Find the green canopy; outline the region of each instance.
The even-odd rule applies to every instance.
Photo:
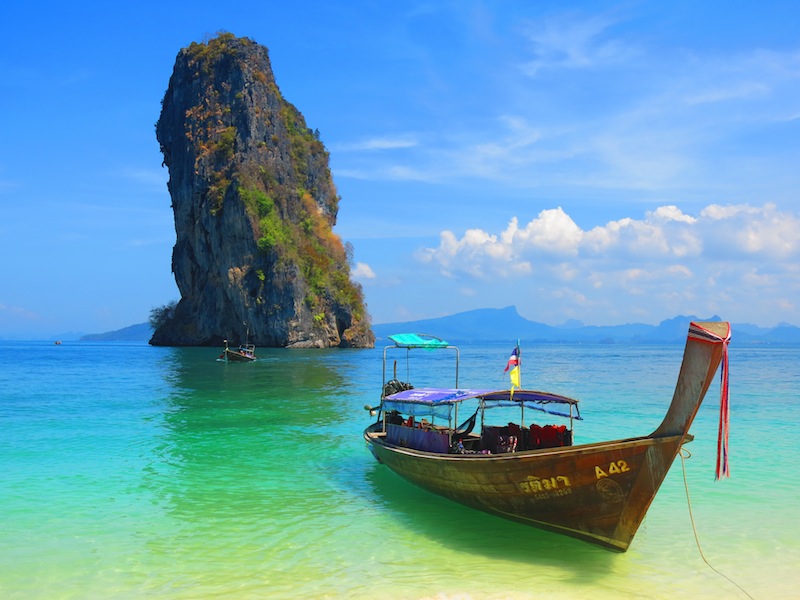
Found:
[[[426,334],[406,333],[396,334],[388,336],[398,347],[409,348],[446,348],[450,345],[444,340],[435,336]]]

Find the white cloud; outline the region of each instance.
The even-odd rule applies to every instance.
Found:
[[[451,231],[442,231],[438,247],[425,248],[417,256],[463,286],[473,281],[491,282],[500,287],[519,285],[533,304],[549,303],[548,309],[563,315],[584,306],[609,316],[629,310],[631,314],[658,306],[659,315],[685,313],[703,299],[712,303],[695,308],[715,310],[716,304],[729,304],[729,312],[748,296],[763,306],[767,295],[775,306],[793,304],[792,298],[800,292],[800,245],[795,232],[800,231],[800,216],[769,205],[708,206],[693,216],[670,204],[646,213],[643,219],[624,218],[584,231],[560,208],[543,210],[523,228],[514,216],[504,231],[496,233],[473,227],[460,237]]]
[[[670,265],[666,270],[668,274],[677,276],[681,276],[687,278],[693,277],[693,273],[689,268],[684,265]]]
[[[678,221],[688,223],[693,223],[697,220],[695,218],[685,214],[677,207],[673,205],[663,206],[658,208],[654,211],[648,213],[648,217],[655,220],[672,221]]]
[[[797,256],[800,251],[800,239],[797,234],[800,229],[800,215],[779,210],[775,204],[768,203],[761,207],[755,207],[748,205],[736,205],[726,206],[712,205],[701,210],[701,219],[708,220],[706,233],[709,241],[715,245],[718,253],[746,257],[758,256],[771,260],[787,260]]]
[[[425,261],[437,264],[451,273],[460,271],[479,275],[492,265],[501,276],[512,275],[509,264],[515,261],[527,262],[547,256],[575,257],[577,261],[589,259],[610,264],[615,261],[631,264],[647,264],[651,262],[672,262],[676,259],[699,260],[724,258],[724,252],[715,253],[723,244],[727,249],[727,255],[757,259],[796,257],[800,252],[800,243],[796,232],[800,230],[800,216],[780,211],[772,203],[760,207],[742,205],[725,207],[712,205],[702,210],[697,217],[685,214],[674,205],[664,206],[646,214],[644,219],[624,218],[584,231],[560,208],[543,210],[523,228],[519,228],[517,216],[511,219],[507,228],[498,235],[476,228],[467,230],[460,239],[451,231],[442,231],[438,248],[426,248],[421,255]],[[706,245],[716,250],[707,256]]]
[[[746,205],[730,205],[724,206],[713,204],[705,208],[701,211],[700,216],[719,221],[729,219],[744,213],[745,214],[757,214],[757,209]]]
[[[355,266],[351,271],[351,276],[357,279],[372,279],[376,278],[376,275],[372,268],[367,264],[362,262],[357,262]]]
[[[473,277],[480,278],[497,275],[508,276],[531,273],[530,263],[515,260],[514,247],[512,239],[516,230],[516,219],[512,219],[506,231],[499,236],[489,234],[479,228],[467,230],[462,238],[458,239],[453,232],[447,230],[440,233],[440,244],[438,248],[425,248],[417,253],[417,258],[424,263],[436,263],[442,275],[451,277],[462,271]]]
[[[555,209],[544,210],[522,230],[518,230],[510,241],[516,242],[523,248],[534,248],[543,252],[564,255],[576,255],[584,234],[570,217],[559,207]],[[516,226],[516,216],[512,221]]]
[[[406,135],[402,136],[394,137],[389,136],[375,137],[353,142],[333,144],[330,148],[341,152],[358,151],[372,151],[391,150],[407,148],[411,148],[418,145],[418,141],[412,135]]]
[[[523,71],[530,76],[534,76],[544,69],[591,69],[599,64],[613,64],[639,53],[635,47],[618,39],[611,38],[607,31],[615,24],[614,20],[604,16],[585,16],[573,13],[567,13],[548,19],[530,23],[526,29],[527,36],[532,48],[533,58],[523,66]]]

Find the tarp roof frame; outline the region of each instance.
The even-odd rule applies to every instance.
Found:
[[[418,416],[429,415],[449,420],[453,407],[460,402],[471,399],[480,399],[486,408],[501,407],[524,407],[554,415],[582,420],[578,408],[578,400],[552,393],[533,390],[515,390],[512,395],[510,390],[460,389],[448,388],[415,388],[390,395],[383,399],[383,409],[387,411],[396,410],[402,413]]]

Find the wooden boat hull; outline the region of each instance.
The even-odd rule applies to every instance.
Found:
[[[224,360],[231,362],[251,362],[257,359],[256,357],[237,352],[230,349],[224,350]]]
[[[386,443],[384,438],[374,435],[381,427],[377,425],[365,430],[365,438],[376,459],[410,482],[426,490],[470,507],[523,523],[574,537],[617,551],[626,551],[683,441],[682,436],[655,438],[648,437],[569,447],[492,455],[444,455],[405,448]]]

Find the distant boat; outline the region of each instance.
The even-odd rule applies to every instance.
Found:
[[[257,356],[255,354],[255,346],[252,344],[243,344],[235,348],[230,348],[228,345],[227,340],[225,340],[225,347],[221,356],[220,357],[226,362],[249,362],[257,360]]]
[[[57,340],[56,342],[55,340],[55,345],[60,345],[63,343],[59,340]]]
[[[254,344],[249,343],[249,328],[245,339],[245,343],[233,348],[229,347],[228,341],[226,338],[224,341],[225,346],[219,358],[225,362],[251,362],[257,360]]]
[[[694,437],[687,433],[716,371],[723,360],[723,412],[727,418],[727,346],[731,330],[727,322],[703,322],[690,324],[683,360],[672,402],[661,425],[649,436],[573,445],[573,421],[580,418],[577,400],[546,392],[518,389],[495,391],[458,388],[458,348],[434,336],[407,334],[389,336],[394,343],[383,350],[384,387],[379,407],[364,407],[379,418],[364,430],[363,436],[374,457],[402,477],[424,489],[470,507],[519,522],[583,540],[611,550],[626,552],[681,446]],[[414,388],[396,378],[386,379],[387,351],[403,350],[407,355],[414,349],[455,350],[455,388]],[[504,423],[491,425],[484,421],[488,412],[503,415]],[[552,425],[548,415],[559,416],[569,424]],[[518,347],[509,362],[520,368]],[[508,421],[509,415],[518,415],[518,421]],[[435,369],[441,369],[441,360],[435,360]],[[459,426],[455,425],[466,415],[470,416]],[[726,447],[720,447],[727,461]]]

